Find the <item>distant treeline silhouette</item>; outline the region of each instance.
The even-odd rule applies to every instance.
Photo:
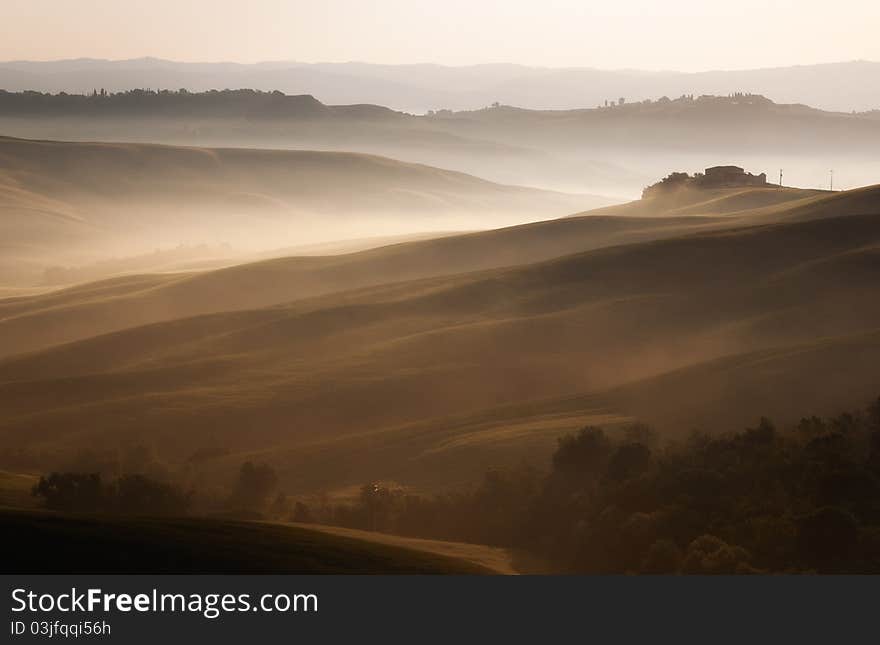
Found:
[[[338,116],[352,118],[405,118],[408,114],[373,104],[325,105],[310,94],[289,95],[277,90],[265,91],[250,89],[214,89],[195,93],[186,89],[154,89],[144,88],[110,93],[102,88],[94,88],[91,92],[80,94],[62,92],[51,93],[28,90],[18,92],[0,91],[0,115],[28,117],[102,116],[207,117],[286,118],[290,117],[317,118]],[[607,128],[605,113],[610,109],[623,114],[652,116],[696,111],[701,114],[720,114],[735,107],[746,110],[750,115],[774,108],[774,101],[760,95],[737,93],[729,96],[704,95],[697,97],[686,95],[673,99],[663,96],[656,100],[648,99],[627,103],[622,98],[593,110],[577,110],[581,118],[591,115]],[[475,113],[488,115],[512,109],[542,119],[542,111],[521,110],[496,103],[480,110],[458,112],[448,109],[429,110],[426,116],[431,119],[445,119],[451,117],[471,118]]]
[[[0,115],[33,117],[38,116],[146,116],[159,117],[190,116],[213,117],[317,117],[330,116],[341,111],[325,105],[310,95],[286,95],[280,92],[266,92],[244,89],[199,92],[139,89],[114,93],[96,88],[91,94],[43,93],[34,91],[12,92],[0,90]]]
[[[336,507],[316,519],[346,526],[416,536],[473,542],[523,549],[540,556],[558,571],[594,573],[682,573],[819,572],[880,573],[880,398],[864,413],[843,414],[832,419],[806,418],[787,432],[778,431],[767,418],[740,433],[714,437],[697,432],[683,443],[660,449],[652,429],[638,424],[616,434],[591,426],[560,439],[549,475],[528,467],[489,471],[473,491],[438,496],[414,495],[373,484],[364,485],[356,503]]]

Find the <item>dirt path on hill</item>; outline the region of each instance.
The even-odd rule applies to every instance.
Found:
[[[427,552],[475,563],[503,575],[516,575],[526,573],[540,573],[540,568],[535,563],[507,549],[483,545],[406,537],[370,531],[315,524],[291,523],[293,525],[312,530],[322,531],[334,535]]]

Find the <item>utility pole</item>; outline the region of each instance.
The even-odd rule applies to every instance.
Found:
[[[779,187],[782,188],[783,184],[783,171],[784,170],[780,169],[779,174]]]
[[[833,192],[833,174],[834,172],[832,168],[830,171],[830,191]]]

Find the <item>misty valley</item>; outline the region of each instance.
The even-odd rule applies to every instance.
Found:
[[[48,65],[0,64],[0,236],[0,522],[17,571],[84,573],[258,573],[649,574],[880,573],[880,120],[875,109],[839,110],[815,93],[825,109],[743,91],[663,96],[683,79],[645,78],[652,97],[518,107],[495,101],[480,109],[445,89],[449,107],[407,111],[369,103],[334,104],[266,85],[258,89],[135,89],[115,86],[108,67],[82,61],[68,74],[97,84],[86,92],[51,85]],[[427,74],[421,93],[375,87],[407,105],[436,99],[440,81]],[[145,66],[155,78],[174,78],[188,68]],[[261,83],[277,82],[277,69],[260,68]],[[503,88],[521,97],[519,86],[505,76]]]

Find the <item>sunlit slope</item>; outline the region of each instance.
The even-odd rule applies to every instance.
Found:
[[[851,190],[834,193],[820,192],[814,198],[794,203],[791,207],[777,213],[777,218],[781,221],[801,221],[832,216],[874,214],[880,212],[880,201],[877,196],[880,192],[880,186],[874,185]],[[759,217],[768,213],[764,211],[758,211],[754,214]]]
[[[756,187],[733,187],[713,188],[682,186],[636,201],[598,208],[591,211],[593,215],[619,216],[670,217],[699,215],[708,216],[721,216],[740,215],[755,209],[767,209],[766,215],[771,218],[776,210],[786,209],[821,196],[836,196],[828,191],[784,187],[780,188],[768,185]]]
[[[381,432],[432,419],[441,420],[425,428],[427,443],[387,453],[398,464],[431,447],[433,428],[443,427],[442,419],[533,400],[604,391],[726,356],[846,337],[866,337],[865,353],[872,347],[880,318],[876,287],[880,273],[880,215],[859,215],[704,232],[669,239],[605,248],[526,266],[393,284],[307,299],[290,305],[208,315],[124,330],[0,362],[0,443],[25,463],[56,464],[84,446],[107,445],[147,436],[168,459],[182,460],[209,447],[227,450],[229,468],[255,451],[273,460],[335,437],[375,434],[369,452],[389,447]],[[842,404],[857,405],[862,402],[867,370],[836,371],[832,389]],[[496,437],[517,437],[511,425],[489,425],[479,440],[444,435],[444,440],[479,451]],[[615,398],[581,414],[625,418],[644,409]],[[684,417],[699,397],[682,388],[668,399]],[[759,397],[734,397],[743,416],[765,413]],[[331,479],[334,461],[316,460],[305,468]],[[523,426],[512,447],[529,445],[534,435]],[[721,381],[736,392],[738,377]],[[289,480],[310,478],[290,471]],[[444,469],[420,475],[441,477]]]
[[[527,564],[516,561],[517,557],[508,549],[483,545],[408,537],[373,531],[368,531],[337,526],[295,523],[292,525],[309,530],[323,532],[331,535],[345,537],[431,553],[471,563],[498,574],[513,575],[520,573],[518,566]],[[547,573],[537,562],[538,568],[523,566],[523,573]]]
[[[0,301],[0,356],[30,350],[144,324],[206,313],[261,307],[329,293],[395,282],[531,263],[602,247],[670,237],[694,231],[732,227],[760,221],[773,221],[785,217],[787,206],[794,207],[817,198],[813,191],[758,189],[725,189],[710,191],[686,191],[668,199],[641,200],[609,209],[601,209],[578,216],[481,232],[399,244],[346,255],[327,257],[291,257],[237,266],[206,273],[118,278],[30,298]],[[747,204],[765,203],[780,200],[784,201],[767,212],[739,211],[731,216],[730,209],[743,207]],[[845,199],[843,194],[831,196],[824,212],[838,215],[835,200]],[[872,193],[875,203],[880,203],[876,190]],[[673,214],[683,208],[687,214]]]

